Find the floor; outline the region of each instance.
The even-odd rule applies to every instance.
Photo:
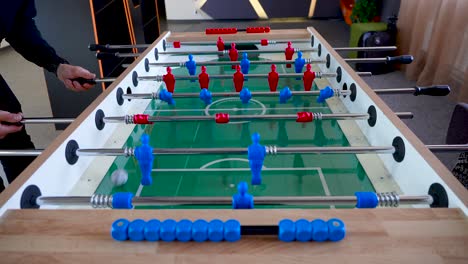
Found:
[[[25,116],[51,116],[51,109],[42,69],[25,60],[10,47],[0,49],[0,72],[15,92],[22,104]],[[425,144],[443,144],[452,112],[456,103],[444,97],[414,97],[410,95],[387,95],[382,97],[389,106],[395,111],[410,111],[414,113],[414,119],[404,121]],[[274,29],[291,28],[303,28],[309,26],[315,27],[333,47],[344,47],[348,46],[349,28],[342,20],[322,20],[278,19],[267,21],[226,21],[222,22],[208,21],[198,22],[194,21],[186,22],[162,22],[162,29],[174,31],[201,31],[208,27],[230,27],[235,26],[239,28],[250,26],[270,26]],[[363,78],[373,88],[412,87],[415,83],[406,79],[403,73],[399,72]],[[27,127],[37,148],[44,148],[61,132],[56,130],[53,125],[35,125]],[[457,154],[436,154],[448,168],[452,168],[456,160]],[[4,177],[3,172],[0,168],[0,176]]]

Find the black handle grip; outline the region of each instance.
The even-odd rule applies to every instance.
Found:
[[[97,82],[93,79],[88,79],[80,77],[79,78],[71,79],[71,81],[76,81],[80,83],[81,85],[86,84],[88,84],[95,85],[96,83]]]
[[[88,49],[91,51],[99,51],[106,50],[106,52],[109,48],[109,46],[107,45],[93,44],[89,44]]]
[[[1,120],[0,124],[4,125],[13,126],[22,126],[24,125],[20,122],[13,123],[2,121]]]
[[[415,89],[414,95],[417,96],[421,95],[436,96],[445,96],[449,94],[451,90],[449,86],[450,85],[436,85],[432,86],[422,87],[416,86]]]
[[[103,52],[97,52],[96,54],[96,58],[100,60],[102,59],[111,58],[115,58],[118,54],[119,53]]]
[[[388,57],[387,58],[387,63],[393,63],[408,64],[412,63],[414,59],[412,55],[400,55],[402,56]]]

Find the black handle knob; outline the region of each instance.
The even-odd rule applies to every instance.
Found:
[[[449,94],[451,90],[450,89],[449,85],[436,85],[432,86],[422,87],[416,86],[415,89],[414,95],[417,96],[421,95],[436,96],[445,96]]]
[[[22,126],[24,125],[20,122],[13,123],[4,121],[1,121],[0,124],[4,125],[13,126]]]
[[[109,46],[107,45],[93,44],[89,44],[88,49],[91,51],[99,51],[106,50],[106,52],[109,48]]]
[[[118,54],[119,53],[103,52],[97,52],[96,54],[96,58],[100,60],[102,59],[111,58],[115,58]]]
[[[393,63],[408,64],[412,63],[414,59],[412,55],[400,55],[402,56],[388,57],[387,58],[387,63]]]
[[[80,77],[79,78],[71,79],[72,81],[76,81],[82,85],[87,84],[95,85],[96,83],[97,82],[93,79],[88,79]]]

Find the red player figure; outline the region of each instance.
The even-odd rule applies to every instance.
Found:
[[[313,82],[315,78],[315,72],[311,71],[311,64],[307,64],[306,69],[306,70],[304,73],[303,78],[304,90],[306,91],[310,91],[312,87]]]
[[[167,74],[163,75],[163,81],[165,82],[167,91],[168,91],[171,93],[175,92],[174,91],[175,83],[175,78],[173,74],[172,73],[172,69],[169,67],[167,67]]]
[[[236,92],[240,92],[242,90],[244,81],[244,76],[241,72],[240,70],[240,66],[239,65],[235,65],[236,67],[236,71],[233,75],[234,86],[236,91]]]
[[[217,41],[217,45],[216,43],[218,50],[219,51],[224,51],[225,47],[224,40],[219,36]]]
[[[231,43],[231,49],[229,51],[229,56],[231,61],[237,61],[238,59],[238,52],[236,48],[236,44],[235,43]],[[236,68],[235,65],[232,65],[232,69],[235,69]]]
[[[268,80],[270,91],[273,92],[277,90],[278,83],[279,77],[279,76],[276,70],[276,66],[277,65],[273,64],[271,66],[271,71],[268,75]]]
[[[208,89],[209,81],[209,76],[206,72],[206,66],[201,66],[201,73],[199,75],[199,80],[200,88],[203,89],[205,88]]]
[[[287,43],[287,48],[285,50],[285,56],[286,60],[292,60],[292,59],[294,52],[294,48],[292,47],[292,43],[290,42]],[[291,68],[291,64],[287,64],[286,66],[287,68]]]

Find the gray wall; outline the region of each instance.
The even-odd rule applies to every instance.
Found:
[[[97,61],[93,53],[87,49],[88,44],[94,42],[94,36],[90,9],[88,1],[80,0],[36,0],[37,13],[36,23],[43,36],[55,49],[60,56],[68,60],[71,64],[78,65],[89,70],[94,73],[99,77],[99,70]],[[44,70],[49,94],[52,111],[54,116],[59,117],[77,117],[102,91],[101,87],[99,84],[89,91],[80,93],[76,93],[66,89],[62,82],[57,79],[56,76]]]

